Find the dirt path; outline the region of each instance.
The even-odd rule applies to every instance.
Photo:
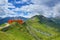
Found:
[[[9,26],[11,24],[6,23],[6,26],[0,27],[0,30]]]

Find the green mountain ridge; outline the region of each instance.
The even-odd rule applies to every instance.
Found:
[[[46,33],[50,35],[54,35],[54,36],[52,36],[53,38],[47,38],[49,39],[52,40],[52,39],[55,39],[59,37],[56,37],[57,35],[60,35],[60,31],[59,30],[60,30],[60,25],[59,24],[57,24],[53,21],[41,15],[38,16],[34,16],[33,18],[29,20],[28,22],[30,26],[34,27],[35,28],[41,30],[43,32],[43,35],[45,33],[46,34]],[[41,39],[45,40],[44,38]],[[58,38],[57,40],[59,40]],[[41,32],[40,33],[41,33]],[[54,37],[55,37],[55,38]]]
[[[13,36],[11,39],[13,40],[14,37],[14,40],[60,40],[60,30],[59,32],[60,28],[59,25],[60,27],[60,25],[56,24],[54,21],[50,20],[47,18],[41,15],[37,16],[37,15],[33,17],[28,20],[25,21],[24,24],[21,25],[21,24],[15,22],[11,24],[8,28],[2,29],[1,31],[7,34],[8,34],[8,36],[10,37],[9,34]],[[1,40],[3,39],[3,40],[5,40],[5,39],[2,38],[2,39]],[[8,39],[7,40],[9,40],[9,38]],[[0,37],[1,39],[1,36]]]

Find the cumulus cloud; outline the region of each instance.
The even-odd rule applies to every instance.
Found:
[[[13,1],[17,4],[21,4],[25,2],[28,2],[30,0],[24,0],[16,1],[17,0]]]
[[[33,5],[38,5],[40,6],[36,8],[38,8],[43,11],[43,12],[42,16],[43,15],[46,17],[58,17],[59,16],[60,18],[60,2],[59,4],[60,1],[58,0],[33,0],[31,1],[35,4]],[[48,7],[49,4],[50,7]],[[43,8],[40,7],[41,5],[42,7]],[[51,6],[52,6],[52,7],[51,8]],[[41,8],[42,9],[40,9],[40,8]]]
[[[22,0],[22,2],[27,2],[29,0]]]
[[[35,3],[33,4],[41,5],[46,3],[52,0],[31,0],[31,2]]]
[[[8,3],[8,8],[15,8],[15,7],[12,3]]]
[[[46,17],[51,17],[52,15],[52,9],[44,5],[34,5],[36,4],[32,5],[33,4],[25,6],[24,6],[19,9],[23,11],[32,12],[29,14],[31,17],[33,13],[35,15],[41,14],[39,15],[44,15]],[[28,13],[27,12],[27,14],[28,14]],[[30,15],[30,14],[31,14],[31,15]]]
[[[5,4],[5,1],[3,0],[2,1],[0,0],[0,5],[3,4]]]
[[[26,5],[19,8],[17,8],[11,3],[6,4],[8,5],[5,9],[3,9],[5,11],[5,14],[7,16],[7,15],[11,17],[13,17],[13,16],[22,16],[27,18],[31,18],[32,16],[35,16],[35,15],[42,15],[46,17],[50,18],[50,17],[56,17],[57,16],[57,17],[60,16],[60,3],[56,3],[55,6],[51,7],[48,6],[50,3],[48,5],[45,3],[52,2],[52,0],[31,0],[32,3],[34,4]],[[22,0],[22,1],[15,2],[18,4],[18,3],[24,3],[24,2],[27,2],[28,0]],[[11,10],[8,9],[8,7],[10,8],[15,8]],[[55,1],[57,1],[55,0]],[[54,1],[54,0],[53,1]],[[2,1],[3,2],[3,1]],[[1,10],[1,9],[0,9]],[[2,15],[2,14],[1,14]],[[1,17],[1,16],[0,16]]]
[[[60,3],[56,4],[53,8],[53,12],[55,17],[60,17]]]

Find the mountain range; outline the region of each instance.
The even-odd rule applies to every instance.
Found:
[[[20,17],[10,17],[0,18],[0,24],[7,23],[9,19],[10,20],[16,20],[20,19],[24,20],[24,21],[28,19],[28,18],[23,17],[19,16]]]
[[[52,20],[41,15],[37,15],[27,20],[22,25],[16,22],[13,23],[8,26],[7,28],[4,28],[0,30],[1,31],[0,34],[1,35],[0,38],[1,40],[60,40],[60,24],[57,24],[55,21]],[[6,36],[8,36],[8,38]],[[2,36],[2,38],[1,37]],[[2,32],[3,32],[3,33]],[[1,33],[2,33],[2,34]],[[5,35],[5,36],[4,35]]]

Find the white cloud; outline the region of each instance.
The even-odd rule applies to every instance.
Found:
[[[47,2],[52,1],[50,0],[31,0],[31,2],[35,3],[33,4],[41,5]]]
[[[60,15],[60,3],[56,4],[56,6],[52,7],[53,8],[46,6],[48,5],[43,4],[52,0],[32,0],[31,2],[35,3],[33,4],[28,5],[24,6],[20,7],[22,8],[17,8],[12,4],[10,3],[8,3],[8,7],[12,8],[16,8],[15,9],[11,10],[7,9],[6,5],[5,8],[6,6],[5,10],[3,7],[3,11],[4,10],[6,15],[4,16],[8,16],[7,15],[11,17],[16,16],[21,16],[29,18],[35,15],[37,15],[41,14],[45,16],[46,17],[54,17],[58,15],[59,17]],[[22,3],[25,2],[29,1],[27,0],[22,0]],[[22,13],[15,13],[14,11],[18,12],[19,11]],[[19,1],[16,3],[21,3],[21,1]],[[27,12],[28,12],[26,16],[25,13]],[[0,10],[1,10],[1,9],[0,8]]]
[[[13,6],[13,4],[12,3],[8,3],[8,6]]]
[[[28,0],[24,0],[18,1],[15,0],[14,2],[17,4],[24,3],[24,2],[28,2]]]
[[[32,16],[32,13],[34,15],[40,14],[46,16],[44,17],[49,17],[53,16],[52,13],[52,12],[51,8],[48,7],[44,5],[31,5],[33,4],[25,6],[24,6],[19,9],[23,11],[31,12],[29,15]],[[30,15],[30,14],[31,14],[31,15]]]
[[[0,0],[0,4],[5,4],[5,1],[3,0],[2,1]]]
[[[27,2],[29,0],[22,0],[22,2]]]
[[[8,3],[8,8],[15,8],[15,7],[12,3]]]
[[[56,4],[53,8],[54,17],[60,17],[60,3]]]
[[[53,8],[49,7],[43,3],[51,2],[52,0],[32,0],[33,3],[34,3],[34,5],[39,5],[39,7],[36,8],[39,8],[41,10],[42,9],[43,12],[43,14],[45,17],[60,17],[60,3],[55,3],[55,6],[53,6]],[[42,8],[40,6],[42,6]],[[54,0],[53,0],[54,1]],[[56,0],[55,0],[56,1]],[[42,5],[43,5],[43,6]],[[40,8],[41,8],[41,9]]]
[[[16,1],[18,2],[14,2],[17,4],[21,3],[21,1]]]

